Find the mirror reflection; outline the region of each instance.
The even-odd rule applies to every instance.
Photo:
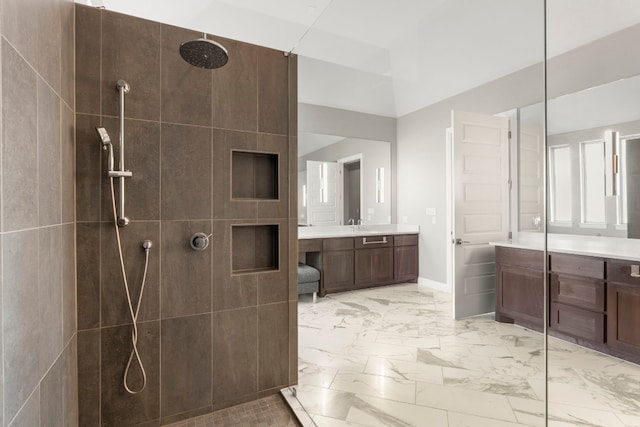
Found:
[[[299,136],[298,155],[298,224],[302,226],[323,226],[369,224],[389,224],[391,220],[391,182],[390,142],[387,142],[305,132],[301,132]]]
[[[549,182],[549,233],[637,238],[640,218],[633,215],[629,218],[629,204],[634,203],[635,197],[628,195],[633,191],[629,187],[629,169],[640,160],[634,156],[635,150],[628,150],[629,144],[640,136],[640,76],[634,76],[549,100],[547,121]],[[542,176],[542,155],[540,140],[536,135],[541,135],[543,111],[542,104],[536,104],[520,109],[521,138],[519,154],[520,178],[519,231],[540,231]]]

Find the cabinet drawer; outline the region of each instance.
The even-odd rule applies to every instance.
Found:
[[[539,270],[544,270],[544,255],[542,251],[521,249],[502,247],[499,246],[495,248],[496,254],[496,263],[507,265],[517,266]]]
[[[418,244],[418,236],[417,234],[414,234],[410,235],[395,235],[394,238],[394,246],[417,246]]]
[[[346,250],[354,249],[354,238],[333,238],[331,239],[323,239],[323,251],[327,251]]]
[[[298,252],[322,252],[322,239],[302,239],[298,241]]]
[[[596,258],[573,255],[558,254],[554,253],[550,255],[550,270],[554,272],[568,274],[585,277],[589,277],[599,279],[604,279],[604,260]]]
[[[609,260],[607,263],[607,277],[610,282],[615,282],[627,284],[640,286],[640,277],[631,277],[631,267],[634,265],[640,265],[640,262],[622,261],[615,261]]]
[[[596,311],[605,311],[605,286],[604,281],[595,279],[564,275],[562,274],[553,273],[550,275],[551,295],[553,301],[572,305]]]
[[[393,246],[393,237],[384,235],[375,235],[371,236],[364,236],[355,238],[355,247],[356,249],[384,247],[388,247]]]
[[[604,343],[604,323],[605,316],[604,314],[578,308],[559,303],[551,303],[551,316],[550,327],[556,330],[572,336],[578,338],[586,339],[595,343]]]

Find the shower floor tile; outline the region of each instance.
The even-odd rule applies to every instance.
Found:
[[[241,427],[249,426],[258,427],[296,427],[300,426],[296,418],[288,406],[280,395],[274,395],[251,402],[246,403],[189,419],[166,425],[163,427]]]

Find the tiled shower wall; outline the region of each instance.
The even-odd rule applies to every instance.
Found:
[[[74,7],[72,0],[2,0],[0,4],[1,62],[2,85],[0,222],[2,299],[1,303],[0,408],[0,426],[77,425],[77,413],[74,216]]]
[[[289,123],[295,123],[296,93],[289,90],[289,82],[295,82],[296,60],[274,50],[210,36],[228,48],[230,58],[226,67],[208,71],[190,66],[179,57],[178,48],[183,41],[201,37],[200,33],[81,5],[76,6],[77,134],[78,354],[80,425],[130,426],[164,424],[275,393],[283,387],[296,382],[296,255],[296,202],[289,203],[290,168],[295,168],[296,144],[290,137]],[[105,174],[106,158],[93,127],[105,126],[117,148],[118,135],[118,95],[115,83],[121,78],[132,86],[125,100],[126,165],[134,174],[126,183],[126,209],[132,223],[121,230],[127,274],[135,300],[139,293],[144,262],[143,239],[152,239],[148,275],[139,317],[139,347],[147,375],[147,387],[135,397],[125,392],[122,379],[131,347],[131,325],[121,276],[110,203],[110,190]],[[278,156],[278,200],[233,199],[231,176],[240,179],[251,171],[231,171],[232,150],[267,152]],[[249,258],[259,256],[264,249],[245,239],[232,247],[232,225],[277,225],[279,246],[277,270],[242,274],[232,273],[232,257]],[[213,235],[209,248],[198,253],[190,248],[188,239],[195,231]],[[137,387],[141,378],[138,369],[132,368],[131,385]]]

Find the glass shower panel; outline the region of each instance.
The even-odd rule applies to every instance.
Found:
[[[561,2],[547,1],[546,23],[547,116],[546,127],[549,190],[547,200],[551,215],[547,227],[548,271],[547,356],[548,417],[550,421],[569,425],[628,426],[640,424],[640,289],[640,241],[634,233],[636,219],[630,214],[639,188],[631,183],[637,181],[637,165],[629,155],[640,141],[636,137],[640,132],[640,47],[640,10],[634,2],[565,0]],[[558,147],[567,147],[569,163],[565,169],[571,188],[565,200],[571,207],[571,214],[561,225],[553,222],[558,193],[554,192],[554,176],[559,166],[553,162]]]

